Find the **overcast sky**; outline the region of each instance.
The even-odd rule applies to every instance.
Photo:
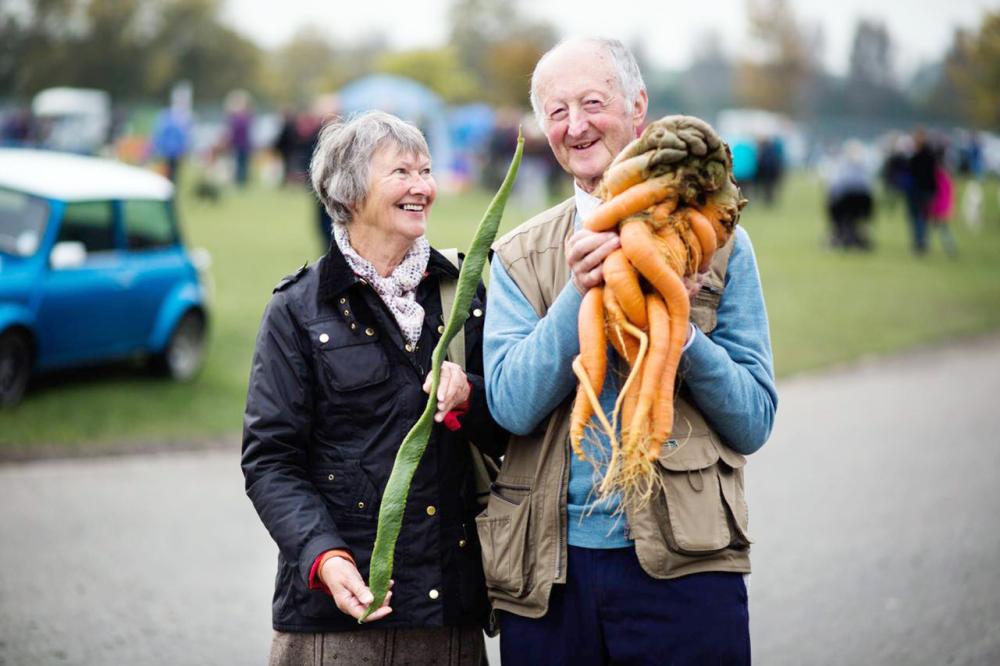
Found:
[[[554,25],[561,36],[596,34],[620,38],[628,44],[642,43],[650,59],[663,67],[680,68],[688,63],[696,45],[711,28],[722,36],[726,53],[739,54],[747,45],[745,0],[615,0],[596,2],[589,0],[522,0],[519,4],[523,13],[543,19]],[[451,0],[410,0],[406,1],[352,0],[226,0],[224,15],[229,23],[267,48],[283,43],[303,25],[327,29],[332,41],[355,42],[364,34],[382,33],[395,48],[441,46],[447,40],[447,10]],[[790,0],[799,21],[823,27],[823,60],[834,73],[845,73],[856,20],[866,18],[886,21],[895,45],[897,72],[907,76],[922,64],[939,58],[950,43],[954,27],[976,27],[986,9],[1000,9],[999,0]]]

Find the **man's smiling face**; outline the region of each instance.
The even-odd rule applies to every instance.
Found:
[[[554,52],[541,64],[536,76],[536,90],[542,113],[543,127],[550,146],[560,165],[573,176],[584,191],[592,191],[615,156],[634,138],[645,116],[647,100],[645,91],[627,108],[610,55],[598,45],[585,42],[566,45]]]

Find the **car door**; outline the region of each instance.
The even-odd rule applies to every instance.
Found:
[[[128,291],[134,276],[124,260],[116,220],[115,206],[112,201],[67,202],[62,218],[56,242],[81,242],[87,254],[79,265],[57,268],[49,264],[43,278],[44,282],[38,308],[40,354],[50,360],[45,365],[52,367],[79,364],[127,355],[134,347],[134,328],[127,302]]]
[[[120,202],[126,249],[124,260],[134,276],[129,289],[129,306],[139,343],[144,346],[149,340],[158,315],[164,302],[172,290],[179,285],[193,280],[192,270],[181,247],[173,218],[173,212],[169,202],[152,200],[128,200]]]

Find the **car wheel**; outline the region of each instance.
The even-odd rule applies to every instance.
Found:
[[[180,320],[173,331],[165,349],[157,359],[157,364],[162,372],[171,378],[178,381],[187,381],[194,378],[200,370],[204,361],[206,327],[204,317],[196,311],[188,311]]]
[[[28,338],[24,334],[12,331],[0,335],[0,408],[12,407],[18,404],[23,396],[27,386],[31,368],[31,351]]]

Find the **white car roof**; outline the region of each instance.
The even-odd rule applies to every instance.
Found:
[[[116,199],[143,199],[166,200],[171,198],[174,188],[169,180],[151,171],[111,160],[50,151],[27,149],[0,149],[0,187],[21,191],[43,197],[68,201],[82,201]]]

